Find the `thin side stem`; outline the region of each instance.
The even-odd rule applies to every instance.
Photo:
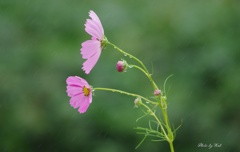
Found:
[[[150,103],[157,105],[159,105],[163,115],[164,123],[160,121],[151,108],[150,108],[146,105],[143,103],[141,103],[148,111],[155,119],[158,123],[164,135],[170,146],[171,152],[174,152],[174,148],[173,144],[174,136],[170,126],[169,127],[169,122],[167,113],[166,104],[167,104],[165,100],[163,101],[162,100],[161,98],[156,97],[156,99],[160,102],[154,102],[148,99],[136,94],[130,93],[123,91],[114,89],[106,88],[93,88],[96,90],[102,90],[116,92],[128,95],[135,97],[139,97]],[[107,40],[107,44],[111,45],[113,47],[125,56],[127,56],[133,59],[141,65],[140,67],[136,65],[129,65],[143,72],[148,78],[152,84],[154,90],[159,90],[157,86],[153,80],[150,73],[149,72],[143,62],[134,56],[120,49],[120,48],[108,41]],[[167,81],[172,75],[171,75],[165,80],[164,85],[164,92],[162,93],[166,94],[165,86]],[[161,105],[162,101],[164,104],[165,105]],[[166,132],[165,130],[166,128]]]
[[[126,56],[128,56],[136,61],[142,66],[144,71],[146,71],[144,72],[148,74],[147,75],[150,81],[153,83],[153,79],[152,79],[151,75],[144,64],[143,63],[142,61],[141,61],[136,57],[122,50],[118,47],[112,43],[108,41],[107,43],[112,46],[117,50]],[[154,86],[153,86],[155,90],[159,88],[157,86],[154,82]]]
[[[138,66],[134,65],[128,65],[131,66],[143,72],[148,78],[152,84],[153,88],[155,88],[156,90],[157,86],[153,80],[152,79],[150,75],[151,74],[148,74],[145,70]]]
[[[145,66],[142,62],[143,61],[141,61],[136,57],[124,51],[112,43],[108,41],[108,44],[112,46],[120,52],[124,54],[125,56],[129,56],[129,57],[134,59],[135,60],[140,64],[141,64],[141,65],[144,69],[147,73],[148,72],[147,68]]]
[[[147,102],[151,103],[155,105],[159,104],[156,102],[154,102],[142,96],[137,94],[131,93],[125,91],[109,88],[93,88],[93,90],[99,90],[108,91],[115,92],[127,95],[135,97],[138,97],[146,101]]]
[[[168,136],[166,133],[166,132],[161,122],[155,114],[149,107],[142,103],[141,105],[143,105],[147,110],[148,108],[148,110],[151,114],[156,120],[160,126],[163,133],[167,140],[168,141],[169,141]]]

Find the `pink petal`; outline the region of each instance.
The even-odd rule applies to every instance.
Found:
[[[83,41],[81,51],[82,57],[83,59],[87,59],[92,56],[100,49],[101,49],[101,42],[100,42],[97,40],[88,40],[84,42]]]
[[[87,100],[86,98],[84,102],[83,102],[78,110],[80,113],[85,113],[88,108],[90,104],[89,100],[88,102],[88,97]]]
[[[69,97],[72,97],[78,94],[81,94],[83,91],[83,87],[86,86],[88,88],[90,88],[90,86],[87,82],[87,81],[82,78],[81,78],[77,76],[72,76],[68,77],[66,81],[68,86],[67,87],[66,93],[67,92]]]
[[[89,99],[89,103],[93,102],[92,101],[92,91],[91,89],[89,96],[88,95]]]
[[[84,101],[85,103],[85,97],[83,93],[72,97],[70,100],[71,107],[72,105],[74,108],[78,108]]]
[[[97,62],[100,56],[101,52],[101,48],[100,48],[94,53],[96,54],[94,54],[90,57],[83,63],[83,67],[82,68],[85,72],[87,74],[91,73],[90,72]]]
[[[77,76],[69,76],[66,81],[67,83],[67,89],[66,91],[71,98],[70,101],[70,105],[74,107],[75,108],[80,108],[77,110],[81,113],[85,113],[88,108],[90,104],[92,101],[92,91],[90,86],[86,80]],[[83,91],[83,87],[86,87],[90,89],[89,95],[87,96],[84,95]]]
[[[67,86],[67,91],[65,92],[67,92],[69,97],[72,97],[83,92],[83,88],[78,86]]]
[[[77,76],[69,76],[66,81],[66,83],[70,86],[77,86],[81,87],[86,86],[89,88],[89,86],[88,82],[84,79]]]
[[[85,113],[89,106],[91,102],[92,98],[92,96],[85,96],[82,94],[75,96],[70,99],[70,102],[71,106],[75,107],[73,108],[77,108],[79,107],[78,111],[81,113]]]
[[[104,30],[100,20],[94,11],[90,10],[89,15],[96,24],[98,27],[99,31],[102,36],[104,35]]]
[[[102,40],[103,38],[103,34],[101,32],[101,28],[100,30],[98,26],[93,20],[87,19],[85,26],[85,31],[88,33],[92,36],[98,39],[98,40]]]
[[[81,80],[85,87],[92,89],[91,88],[91,87],[85,79],[81,79]]]
[[[76,86],[83,87],[81,80],[82,78],[75,76],[69,76],[66,81],[67,84],[70,85]]]

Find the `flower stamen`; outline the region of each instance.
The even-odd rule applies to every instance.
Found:
[[[83,92],[85,96],[89,96],[90,90],[90,89],[85,86],[83,88]]]

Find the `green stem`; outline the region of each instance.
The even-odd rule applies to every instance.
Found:
[[[134,65],[129,65],[131,68],[131,66],[143,72],[148,78],[152,84],[153,88],[156,89],[158,88],[154,81],[153,80],[150,74],[148,74],[145,70],[138,66]]]
[[[167,109],[165,109],[161,108],[164,120],[168,133],[168,141],[170,146],[171,152],[175,152],[174,151],[173,143],[172,143],[174,139],[173,133],[170,126],[169,125],[169,121],[167,113]]]
[[[122,50],[118,47],[112,43],[108,41],[107,42],[108,44],[112,46],[117,50],[122,53],[126,56],[128,56],[138,62],[143,68],[144,69],[140,68],[143,69],[140,71],[144,71],[144,72],[147,76],[153,85],[153,86],[155,90],[158,89],[157,85],[155,84],[151,76],[151,75],[144,64],[143,63],[142,61],[141,61],[136,57]]]
[[[141,96],[141,95],[131,93],[119,90],[110,88],[93,88],[93,90],[101,90],[106,91],[117,92],[123,94],[130,95],[128,96],[138,97],[143,99],[148,102],[157,105],[155,104],[159,104],[157,103],[152,101],[146,98]],[[162,131],[163,131],[164,134],[167,140],[168,141],[169,141],[168,137],[164,128],[161,122],[152,110],[146,105],[142,103],[140,104],[143,105],[150,113],[156,120],[160,126]]]
[[[119,90],[107,88],[93,88],[96,90],[103,90],[108,91],[117,92],[128,95],[136,97],[139,97],[149,102],[154,104],[159,104],[160,107],[161,108],[165,124],[165,126],[163,127],[162,123],[161,122],[152,110],[146,105],[142,103],[141,105],[143,105],[156,120],[159,124],[164,135],[169,143],[171,151],[172,152],[174,152],[173,142],[174,138],[173,133],[169,125],[169,122],[167,112],[167,104],[165,100],[163,101],[159,100],[161,101],[160,104],[159,103],[153,102],[139,95]],[[126,56],[127,56],[133,59],[139,63],[142,67],[142,68],[136,65],[129,65],[143,72],[148,78],[152,84],[154,90],[159,90],[157,86],[153,80],[150,73],[149,72],[143,62],[134,56],[126,52],[125,52],[115,45],[108,41],[106,43],[112,46],[117,50]],[[171,75],[165,80],[164,85],[164,94],[166,94],[165,86],[167,79],[171,77],[173,75]],[[164,128],[164,127],[167,129],[167,134],[166,132]],[[164,105],[161,105],[161,104],[163,102]],[[158,100],[157,96],[156,99]]]
[[[122,50],[118,47],[112,43],[108,41],[107,43],[112,46],[120,52],[124,54],[125,56],[129,56],[129,57],[134,59],[135,60],[140,64],[141,64],[141,65],[147,73],[149,73],[147,69],[143,63],[141,62],[143,61],[141,61],[136,57]]]
[[[142,103],[141,105],[142,105],[150,112],[150,116],[151,114],[156,120],[161,128],[161,129],[163,133],[166,138],[167,141],[169,141],[168,137],[164,128],[161,122],[152,110],[146,105]]]
[[[151,103],[155,105],[159,104],[156,102],[154,102],[142,96],[137,94],[131,93],[125,91],[109,88],[93,88],[93,90],[99,90],[108,91],[115,92],[127,95],[135,97],[138,97],[146,101],[147,102]]]
[[[174,149],[173,142],[169,142],[171,152],[174,152]]]
[[[141,71],[149,78],[149,76],[147,72],[144,71],[146,70],[144,70],[140,67],[136,65],[129,65],[130,68],[131,66],[135,68],[140,70]]]
[[[168,115],[167,114],[167,110],[166,109],[162,109],[162,112],[163,116],[166,126],[166,127],[168,131],[169,140],[172,141],[173,141],[173,134],[171,129],[169,125]]]

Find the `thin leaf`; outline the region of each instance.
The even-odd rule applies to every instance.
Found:
[[[142,144],[147,137],[148,136],[144,136],[144,137],[140,142],[135,148],[136,149]]]

